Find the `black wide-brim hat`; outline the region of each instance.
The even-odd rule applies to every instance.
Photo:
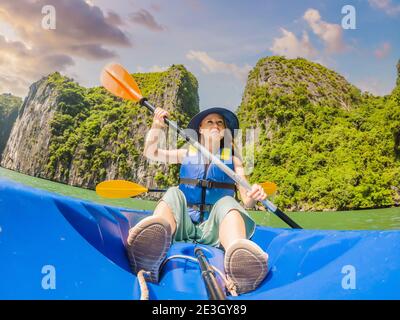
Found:
[[[198,131],[201,122],[204,118],[210,114],[215,113],[220,115],[224,117],[226,126],[228,128],[231,130],[232,136],[235,136],[235,129],[239,129],[239,121],[236,115],[231,111],[227,109],[218,107],[214,107],[202,111],[193,117],[190,121],[188,125],[188,128]]]

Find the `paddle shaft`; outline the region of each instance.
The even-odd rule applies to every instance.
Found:
[[[192,145],[204,155],[208,160],[212,162],[216,165],[232,179],[237,183],[243,187],[248,191],[251,191],[252,189],[251,185],[243,177],[239,175],[223,163],[219,158],[214,155],[202,145],[197,141],[188,135],[180,128],[173,122],[168,119],[169,118],[164,118],[166,124],[171,127],[179,133],[186,141]],[[267,210],[276,215],[291,227],[297,229],[303,229],[299,225],[273,204],[273,203],[266,199],[262,203]],[[139,102],[143,106],[145,107],[153,113],[154,113],[156,108],[149,103],[146,98],[142,98]]]
[[[168,190],[164,189],[149,189],[145,192],[165,192]],[[130,198],[134,198],[138,196],[139,195],[133,195],[135,196],[131,196]]]
[[[164,189],[148,189],[147,192],[165,192],[168,190]]]
[[[204,281],[207,291],[210,300],[226,300],[226,296],[217,281],[214,271],[211,267],[207,258],[198,246],[194,251],[199,263],[202,274],[202,277]]]

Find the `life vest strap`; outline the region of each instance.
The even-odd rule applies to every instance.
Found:
[[[204,188],[218,188],[236,190],[236,185],[232,183],[225,183],[201,179],[200,179],[180,178],[180,184],[184,184],[198,186]]]

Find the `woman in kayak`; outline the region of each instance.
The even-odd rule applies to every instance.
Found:
[[[199,152],[191,147],[173,150],[166,150],[158,147],[160,131],[165,127],[164,118],[168,116],[168,112],[157,107],[154,117],[152,127],[146,139],[144,153],[148,159],[164,162],[181,164],[179,187],[170,187],[157,205],[152,216],[142,220],[130,230],[127,242],[128,254],[132,269],[136,273],[142,269],[150,273],[150,281],[158,282],[159,268],[165,258],[172,241],[191,242],[214,246],[222,246],[225,251],[224,265],[227,276],[235,284],[237,293],[244,293],[255,289],[266,276],[268,255],[256,244],[249,240],[254,233],[256,224],[241,205],[233,198],[237,187],[245,207],[251,208],[259,201],[265,200],[267,196],[260,185],[254,184],[250,193],[235,183],[230,177],[214,164],[208,163]],[[229,167],[244,178],[244,169],[242,161],[234,152],[232,138],[235,129],[239,128],[238,120],[234,112],[221,108],[212,108],[201,112],[191,119],[188,127],[198,133],[200,143],[217,156]]]

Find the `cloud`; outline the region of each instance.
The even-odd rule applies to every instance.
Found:
[[[111,11],[106,16],[100,8],[84,0],[1,0],[0,19],[10,27],[15,35],[14,41],[9,41],[0,34],[0,89],[15,93],[22,94],[24,85],[26,93],[29,84],[41,77],[55,71],[63,71],[74,64],[74,58],[82,58],[92,60],[101,60],[117,56],[115,52],[107,48],[108,46],[117,47],[129,47],[133,45],[125,33],[119,27],[119,16]],[[53,5],[56,10],[56,30],[43,30],[42,21],[46,16],[42,12],[42,8],[47,5]]]
[[[0,92],[11,92],[20,95],[24,95],[32,81],[36,80],[45,74],[49,74],[57,70],[64,71],[68,66],[72,66],[74,63],[73,59],[67,55],[56,53],[48,53],[46,54],[35,49],[30,49],[23,43],[19,41],[11,41],[0,35]]]
[[[297,36],[292,32],[281,27],[282,37],[274,38],[273,43],[269,50],[275,54],[283,55],[289,58],[304,57],[321,63],[327,59],[327,57],[322,56],[318,50],[313,45],[306,31],[303,31],[302,37]],[[318,11],[314,9],[309,9],[304,13],[303,18],[308,24],[311,29],[324,43],[326,53],[330,54],[343,52],[346,48],[342,38],[342,29],[340,25],[328,23],[322,20]]]
[[[154,3],[150,5],[150,7],[153,11],[160,12],[161,10],[161,6],[158,4]]]
[[[88,5],[84,0],[39,0],[33,3],[28,0],[22,0],[18,1],[10,0],[2,0],[2,10],[0,14],[15,30],[19,37],[24,41],[33,45],[52,48],[57,48],[65,53],[74,54],[74,48],[79,45],[88,45],[100,47],[110,45],[125,47],[132,45],[126,35],[118,28],[108,23],[106,18],[102,11],[99,7]],[[41,12],[44,5],[54,5],[56,12],[56,30],[45,30],[41,27],[41,23],[44,16]],[[96,54],[92,58],[97,59]],[[28,21],[32,21],[32,23],[25,23]]]
[[[202,71],[206,73],[218,73],[231,74],[243,82],[247,80],[248,73],[251,69],[251,66],[247,65],[243,67],[239,67],[235,64],[231,64],[216,60],[209,56],[206,52],[190,50],[185,57],[190,60],[195,61],[199,61],[202,66]]]
[[[119,15],[115,12],[111,10],[107,13],[106,21],[109,25],[117,27],[120,26],[124,25],[124,23]]]
[[[137,66],[137,72],[141,73],[156,72],[162,72],[167,70],[169,68],[163,66],[153,65],[153,66],[149,68],[145,68],[141,66]]]
[[[283,55],[289,58],[303,57],[310,59],[315,57],[318,53],[316,49],[312,45],[306,32],[303,32],[303,35],[301,39],[298,39],[295,34],[283,28],[281,28],[283,35],[282,37],[274,39],[272,47],[268,49],[278,55]]]
[[[116,57],[116,53],[115,52],[96,45],[94,44],[87,44],[83,45],[73,45],[68,48],[73,51],[74,55],[85,58],[89,60],[93,58],[94,57],[96,57],[96,59],[107,59],[111,58]]]
[[[378,59],[382,59],[386,57],[390,52],[391,48],[391,44],[387,42],[384,42],[381,47],[376,49],[374,52],[374,54]]]
[[[156,22],[155,18],[151,15],[151,13],[144,9],[140,9],[140,10],[134,13],[130,14],[130,20],[135,23],[143,26],[153,31],[157,32],[164,31],[166,28],[163,26]]]
[[[342,27],[338,24],[331,24],[326,22],[322,20],[320,14],[318,10],[312,9],[308,9],[303,16],[304,20],[308,23],[312,30],[325,44],[328,53],[339,53],[344,51],[346,47],[343,41],[342,36]]]
[[[392,16],[396,15],[400,13],[400,5],[398,5],[392,4],[392,1],[390,0],[368,0],[369,4],[373,7],[382,10],[387,14]]]

